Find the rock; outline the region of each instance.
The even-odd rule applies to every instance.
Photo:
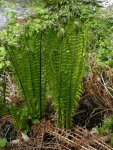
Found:
[[[20,140],[18,139],[16,140],[11,141],[12,144],[19,144]]]
[[[26,135],[27,134],[22,133],[22,139],[26,142],[28,142],[30,138]]]
[[[99,133],[96,127],[94,128],[92,128],[90,132],[90,134],[98,134]]]

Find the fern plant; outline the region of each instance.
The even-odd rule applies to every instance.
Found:
[[[10,60],[13,66],[14,71],[15,75],[15,81],[20,89],[20,93],[24,101],[24,105],[25,111],[27,108],[27,114],[22,118],[24,119],[30,116],[33,118],[41,119],[44,113],[45,106],[46,88],[46,82],[50,86],[50,90],[53,96],[53,104],[55,107],[58,120],[58,126],[67,128],[72,125],[72,118],[74,111],[77,106],[77,101],[79,98],[81,90],[81,83],[84,70],[84,62],[85,57],[84,56],[86,52],[87,38],[87,27],[84,25],[79,25],[72,20],[66,21],[70,19],[63,20],[62,18],[59,22],[59,16],[57,21],[49,19],[49,15],[45,15],[44,21],[40,19],[33,20],[33,22],[28,25],[25,25],[22,31],[21,29],[19,34],[15,32],[15,27],[13,27],[13,36],[9,30],[8,37],[11,39],[3,45],[10,56]],[[22,110],[20,110],[16,115],[20,116]],[[42,14],[46,12],[42,10]],[[10,108],[13,110],[13,106]],[[21,119],[20,122],[24,122]],[[13,113],[15,111],[10,111]],[[14,114],[14,118],[16,117]]]
[[[37,34],[38,33],[34,32],[30,35],[31,34],[27,33],[28,29],[26,26],[25,31],[25,32],[19,36],[15,43],[5,43],[5,45],[4,45],[6,50],[9,54],[10,55],[10,59],[12,63],[14,70],[15,76],[15,80],[20,89],[20,93],[22,97],[25,102],[25,108],[27,107],[28,109],[26,117],[30,116],[32,118],[36,118],[41,119],[42,115],[43,116],[45,104],[45,92],[46,86],[44,66],[44,50],[42,47],[43,41],[41,32]],[[13,109],[12,106],[11,109]]]
[[[50,87],[53,97],[53,104],[57,112],[58,124],[59,127],[69,128],[72,124],[72,117],[74,113],[75,108],[76,108],[78,103],[77,100],[79,99],[81,91],[81,84],[82,78],[84,71],[85,58],[84,56],[86,52],[86,37],[87,33],[84,32],[83,28],[78,29],[78,26],[71,21],[70,20],[67,24],[60,29],[59,33],[53,29],[48,31],[46,40],[47,44],[46,47],[48,52],[48,56],[47,56],[49,64],[48,69],[49,82],[51,86]]]
[[[24,28],[24,33],[20,34],[14,42],[15,43],[5,43],[5,50],[9,53],[10,57],[14,70],[17,84],[21,88],[20,92],[22,96],[25,101],[25,108],[21,109],[15,114],[13,118],[18,118],[21,114],[21,117],[20,121],[22,125],[25,119],[27,121],[28,116],[35,118],[41,119],[44,113],[45,106],[46,88],[46,82],[50,86],[50,90],[53,96],[53,104],[55,108],[58,121],[58,126],[61,127],[67,128],[71,127],[72,123],[72,118],[74,111],[77,106],[81,91],[81,84],[82,78],[84,71],[85,58],[87,41],[87,30],[86,26],[79,27],[77,23],[73,23],[73,21],[68,21],[67,23],[62,25],[60,29],[56,29],[55,27],[44,30],[40,29],[36,31],[29,32],[29,27]],[[22,111],[25,109],[28,114],[22,117]],[[13,109],[16,107],[12,106],[11,109],[12,114],[14,113]],[[21,125],[17,127],[23,127]],[[17,120],[15,119],[15,123]]]

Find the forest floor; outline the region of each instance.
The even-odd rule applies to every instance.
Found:
[[[78,107],[73,118],[73,126],[71,129],[67,130],[56,127],[55,123],[56,121],[54,115],[54,111],[51,105],[51,100],[52,99],[48,100],[44,119],[42,119],[40,124],[34,125],[30,125],[30,130],[26,138],[22,138],[22,132],[20,131],[15,130],[14,126],[12,122],[11,116],[5,116],[1,118],[0,119],[0,137],[5,137],[8,141],[6,146],[5,147],[0,149],[1,150],[57,150],[109,150],[113,149],[110,145],[110,137],[105,134],[104,136],[100,136],[98,132],[97,127],[101,126],[103,122],[109,115],[113,113],[113,96],[112,92],[113,78],[113,72],[109,66],[101,67],[97,64],[94,58],[90,56],[89,61],[90,71],[87,71],[83,79],[83,91],[82,98],[80,99]],[[13,103],[17,103],[17,98],[14,96],[12,101]],[[10,85],[11,87],[11,82]]]

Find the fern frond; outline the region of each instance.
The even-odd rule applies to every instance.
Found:
[[[83,32],[72,22],[70,20],[66,26],[64,26],[64,31],[59,36],[56,31],[52,30],[49,31],[48,47],[49,51],[49,60],[48,73],[50,77],[50,82],[52,93],[54,98],[53,100],[53,104],[55,107],[57,113],[58,121],[58,126],[66,128],[69,128],[72,124],[72,116],[74,115],[74,111],[77,106],[81,91],[81,83],[84,70],[84,62],[85,64],[84,57],[85,50],[84,43],[84,32]]]
[[[31,62],[31,66],[32,80],[32,85],[33,83],[35,97],[37,98],[36,103],[37,106],[40,113],[39,114],[40,117],[42,117],[45,107],[45,99],[46,87],[45,66],[45,49],[43,45],[43,41],[42,34],[41,32],[37,34],[38,33],[36,33],[31,36],[34,37],[34,41],[33,39],[30,38],[31,42],[33,40],[33,43],[31,49],[32,47],[32,52],[30,53],[32,53],[31,57],[32,57],[30,61]]]

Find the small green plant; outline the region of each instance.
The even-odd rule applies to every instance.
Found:
[[[0,148],[6,147],[5,146],[7,143],[7,139],[5,138],[1,139],[0,140]]]
[[[10,110],[12,115],[13,122],[17,130],[18,129],[22,129],[24,132],[24,130],[28,130],[28,122],[27,124],[28,120],[28,109],[26,108],[19,108],[14,104],[10,106]]]
[[[110,117],[103,122],[102,127],[98,128],[98,130],[101,136],[102,135],[106,135],[106,134],[111,137],[111,144],[113,147],[113,115],[110,116]]]
[[[17,129],[21,129],[23,132],[26,131],[28,132],[29,126],[28,122],[31,122],[33,124],[39,124],[40,122],[38,118],[39,118],[38,113],[37,116],[34,112],[33,114],[33,111],[30,113],[28,108],[27,107],[21,108],[19,108],[14,104],[10,106],[10,110],[12,115],[13,122],[16,128]]]
[[[3,70],[10,65],[10,63],[7,59],[6,56],[6,52],[4,48],[5,47],[0,47],[0,70]]]

